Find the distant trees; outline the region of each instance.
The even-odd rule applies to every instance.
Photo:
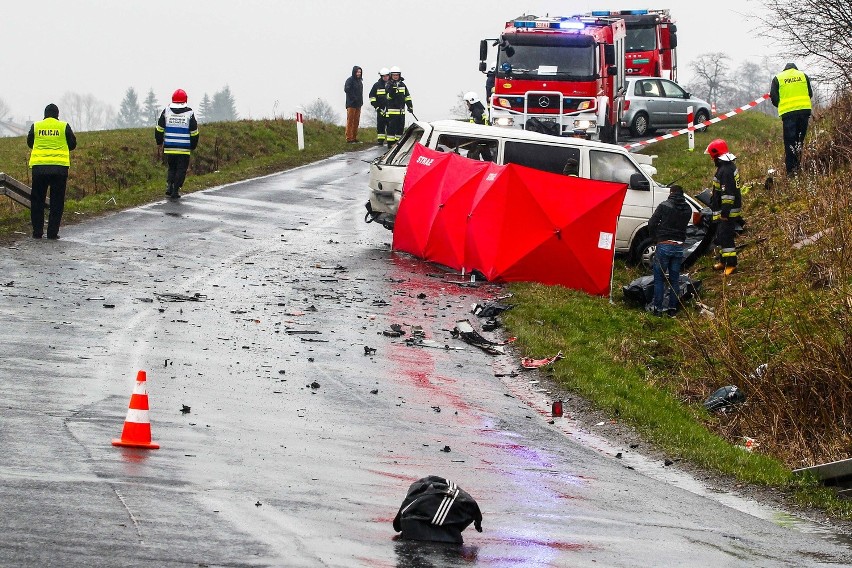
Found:
[[[304,106],[304,115],[309,119],[332,124],[338,124],[340,120],[340,115],[325,99],[317,98],[316,100]]]
[[[144,126],[150,126],[156,124],[161,110],[152,87],[150,88],[144,102],[144,106],[142,110],[143,114]]]
[[[449,110],[449,117],[455,119],[466,119],[471,116],[464,98],[465,92],[461,90],[457,95],[454,105]]]
[[[779,55],[792,59],[806,59],[812,63],[820,73],[822,80],[834,83],[838,87],[848,87],[852,85],[852,68],[849,63],[852,59],[852,3],[846,0],[763,0],[763,4],[772,15],[761,19],[763,31],[770,37],[775,40],[780,48]],[[801,63],[799,68],[807,72]]]
[[[718,103],[725,85],[729,84],[728,74],[729,70],[730,58],[727,54],[719,52],[701,54],[689,64],[694,74],[694,78],[690,88],[711,103]]]
[[[202,121],[207,121],[209,115],[211,111],[212,103],[209,96],[206,92],[203,97],[197,110],[196,115],[197,120]]]
[[[97,99],[91,94],[83,94],[72,92],[66,92],[59,100],[60,118],[70,123],[75,131],[103,130],[113,125],[115,121],[115,112],[111,106],[104,102]]]
[[[205,122],[235,121],[239,118],[236,109],[235,100],[227,84],[223,89],[215,93],[211,100],[205,92],[199,111]]]
[[[117,117],[115,123],[117,128],[134,128],[141,127],[144,123],[143,110],[139,102],[137,93],[133,87],[129,87],[126,92],[125,96],[120,105]]]
[[[775,72],[773,63],[769,58],[765,58],[759,63],[748,60],[736,68],[730,67],[731,59],[727,54],[720,52],[702,54],[689,64],[694,74],[692,81],[686,86],[687,90],[711,103],[715,103],[720,112],[724,112],[747,103],[767,92]],[[765,103],[756,108],[761,112],[772,115],[776,114],[774,107]]]

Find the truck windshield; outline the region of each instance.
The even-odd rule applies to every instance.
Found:
[[[513,52],[512,56],[501,50],[499,54],[497,67],[499,76],[504,77],[510,76],[522,78],[533,79],[543,76],[565,80],[569,79],[588,80],[595,76],[595,52],[593,46],[535,45],[521,45],[513,44]],[[507,68],[505,64],[511,65],[510,71],[506,73]]]
[[[632,26],[628,26],[626,38],[626,52],[637,52],[648,51],[656,49],[656,28],[653,26],[649,27],[645,26],[640,27]]]

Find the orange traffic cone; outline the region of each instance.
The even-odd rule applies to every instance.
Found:
[[[120,446],[153,449],[158,449],[160,444],[152,443],[150,423],[148,413],[149,408],[146,384],[146,371],[139,370],[137,376],[137,382],[130,399],[129,406],[121,438],[112,440],[113,446]]]

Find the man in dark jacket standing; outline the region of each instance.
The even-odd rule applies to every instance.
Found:
[[[44,111],[44,119],[32,125],[27,136],[27,145],[32,149],[29,164],[32,169],[32,190],[30,202],[32,237],[38,239],[42,238],[44,229],[44,210],[48,188],[50,191],[50,205],[47,232],[47,239],[59,239],[59,229],[63,212],[68,174],[70,166],[70,152],[76,148],[76,138],[71,128],[67,123],[58,120],[59,110],[55,104],[48,104]]]
[[[656,245],[656,250],[653,263],[654,283],[654,297],[647,309],[657,315],[661,315],[666,312],[673,316],[677,312],[680,301],[679,287],[680,270],[683,258],[683,250],[687,227],[692,214],[692,209],[686,201],[681,186],[673,185],[670,189],[670,194],[667,200],[659,204],[648,223],[650,234]],[[664,303],[664,295],[669,296]]]
[[[716,225],[716,233],[715,242],[718,252],[717,261],[713,267],[716,271],[724,269],[725,275],[732,275],[737,269],[738,260],[735,243],[736,225],[742,218],[742,200],[739,174],[736,164],[736,156],[730,152],[726,140],[716,139],[711,142],[705,151],[713,159],[716,170],[712,183],[711,208],[713,212],[713,221]]]
[[[788,63],[782,72],[773,78],[770,89],[770,100],[777,109],[783,125],[783,141],[785,149],[785,164],[787,176],[798,173],[801,153],[811,113],[811,99],[813,95],[812,88],[808,76],[799,70],[794,63]]]
[[[390,73],[389,69],[383,67],[379,72],[380,77],[372,87],[369,93],[370,104],[374,107],[376,114],[377,143],[380,147],[385,144],[387,131],[387,117],[386,113],[387,97],[386,86],[390,78]]]
[[[358,127],[359,129],[361,108],[363,105],[363,89],[362,68],[354,65],[351,75],[346,81],[344,87],[344,91],[346,95],[346,109],[347,113],[346,128],[346,139],[347,143],[357,143]]]

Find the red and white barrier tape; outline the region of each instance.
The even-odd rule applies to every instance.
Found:
[[[771,96],[767,93],[756,99],[738,108],[716,117],[696,124],[691,127],[686,128],[642,141],[625,145],[623,147],[629,150],[672,138],[695,130],[704,126],[708,126],[741,113],[754,107],[768,99]]]

